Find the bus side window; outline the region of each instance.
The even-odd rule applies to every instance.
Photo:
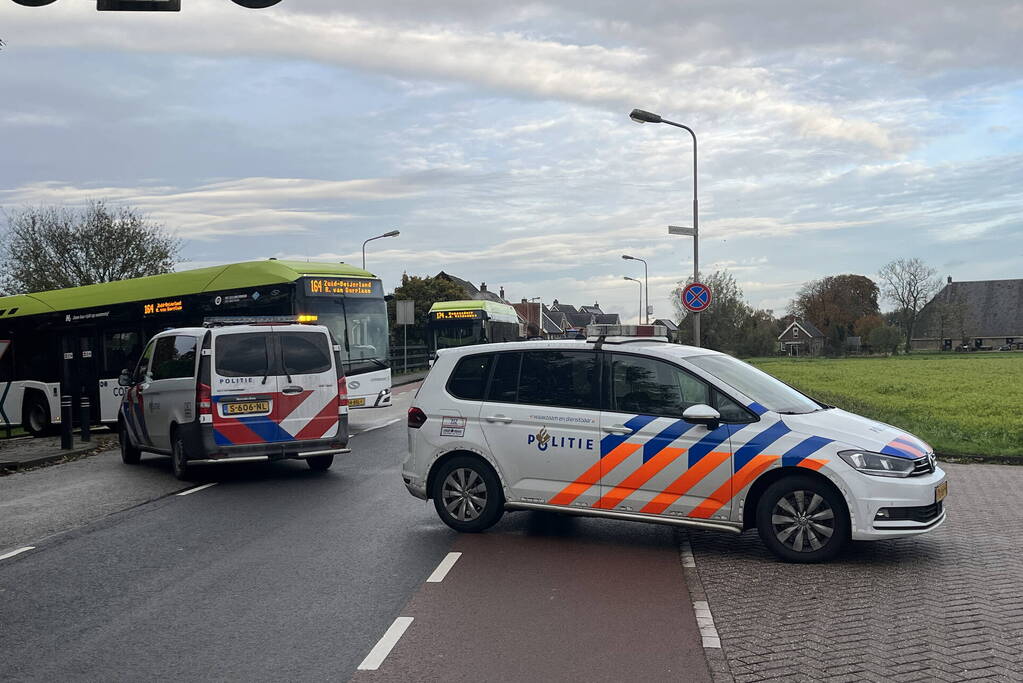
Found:
[[[104,366],[107,374],[114,376],[120,373],[122,369],[131,368],[137,361],[141,348],[141,336],[138,331],[130,330],[112,330],[104,333],[103,337],[104,359]]]

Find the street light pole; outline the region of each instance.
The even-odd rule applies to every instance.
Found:
[[[396,230],[393,230],[386,233],[365,240],[362,245],[362,267],[364,271],[366,267],[366,246],[369,242],[383,238],[400,236],[400,231]]]
[[[640,309],[639,314],[637,320],[637,324],[641,324],[643,316],[642,317],[643,295],[643,284],[640,280],[625,275],[623,279],[635,282],[639,285],[639,299]]]
[[[644,266],[644,278],[645,300],[646,305],[643,310],[645,323],[649,324],[649,312],[650,306],[649,302],[648,275],[648,263],[643,259],[627,255],[622,255],[622,258],[626,260],[634,260],[642,262]]]
[[[699,237],[698,212],[697,138],[695,132],[686,125],[664,119],[660,115],[634,108],[630,115],[631,120],[641,123],[662,123],[686,130],[692,136],[693,144],[693,226],[694,282],[699,281],[699,266],[698,243]],[[701,346],[700,323],[700,313],[693,312],[693,323],[694,345]]]

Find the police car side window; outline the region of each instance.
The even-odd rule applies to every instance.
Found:
[[[678,417],[690,406],[710,403],[710,390],[706,384],[671,364],[650,358],[615,354],[612,358],[611,383],[612,399],[612,409],[618,412],[659,415]]]
[[[155,348],[151,374],[154,381],[159,380],[191,377],[194,371],[197,341],[195,337],[182,335],[162,337],[158,340]]]
[[[494,402],[513,403],[517,402],[521,353],[514,352],[498,354],[496,360],[487,397],[488,401]]]
[[[738,422],[748,422],[752,421],[753,417],[750,413],[735,402],[722,394],[718,391],[714,389],[714,402],[713,407],[719,412],[722,421],[731,423]]]
[[[543,350],[522,352],[522,356],[517,403],[592,410],[598,410],[597,389],[599,378],[596,353],[587,351],[570,351]]]
[[[465,400],[482,400],[489,375],[490,367],[493,358],[493,354],[471,355],[460,359],[449,379],[447,386],[448,392],[454,397]]]

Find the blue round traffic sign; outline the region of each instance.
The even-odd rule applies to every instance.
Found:
[[[701,312],[708,308],[712,300],[712,296],[710,288],[702,283],[694,282],[685,287],[682,293],[682,302],[684,307],[691,312]]]

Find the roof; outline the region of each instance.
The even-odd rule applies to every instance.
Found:
[[[914,339],[936,338],[943,333],[945,337],[958,337],[961,333],[974,338],[1013,336],[1023,337],[1023,279],[967,281],[949,283],[922,309],[915,331]],[[947,314],[943,332],[941,317],[943,304],[961,309],[962,322],[949,323]],[[950,316],[956,318],[959,311],[953,310]]]
[[[373,274],[360,268],[341,263],[272,260],[244,262],[79,287],[5,297],[0,298],[0,309],[8,310],[17,309],[15,313],[8,313],[4,319],[42,313],[73,310],[153,299],[188,295],[211,291],[217,291],[291,282],[308,275],[374,278]]]
[[[678,325],[674,321],[667,319],[656,319],[653,323],[657,325],[661,325],[665,326],[668,330],[670,332],[678,331],[679,329]]]
[[[792,326],[797,326],[805,332],[810,338],[823,338],[825,335],[815,326],[807,320],[801,319],[795,319],[778,335],[778,339],[784,337]]]
[[[436,277],[446,279],[461,287],[465,292],[467,297],[474,300],[485,300],[492,301],[496,303],[509,303],[497,293],[487,290],[484,291],[478,288],[469,281],[450,274],[440,270]]]
[[[488,300],[455,300],[436,302],[432,305],[429,311],[431,313],[439,311],[474,310],[484,310],[490,319],[499,322],[518,322],[518,315],[515,309],[509,304],[495,302]]]
[[[602,313],[592,316],[594,317],[593,324],[620,324],[620,316],[616,313]]]

